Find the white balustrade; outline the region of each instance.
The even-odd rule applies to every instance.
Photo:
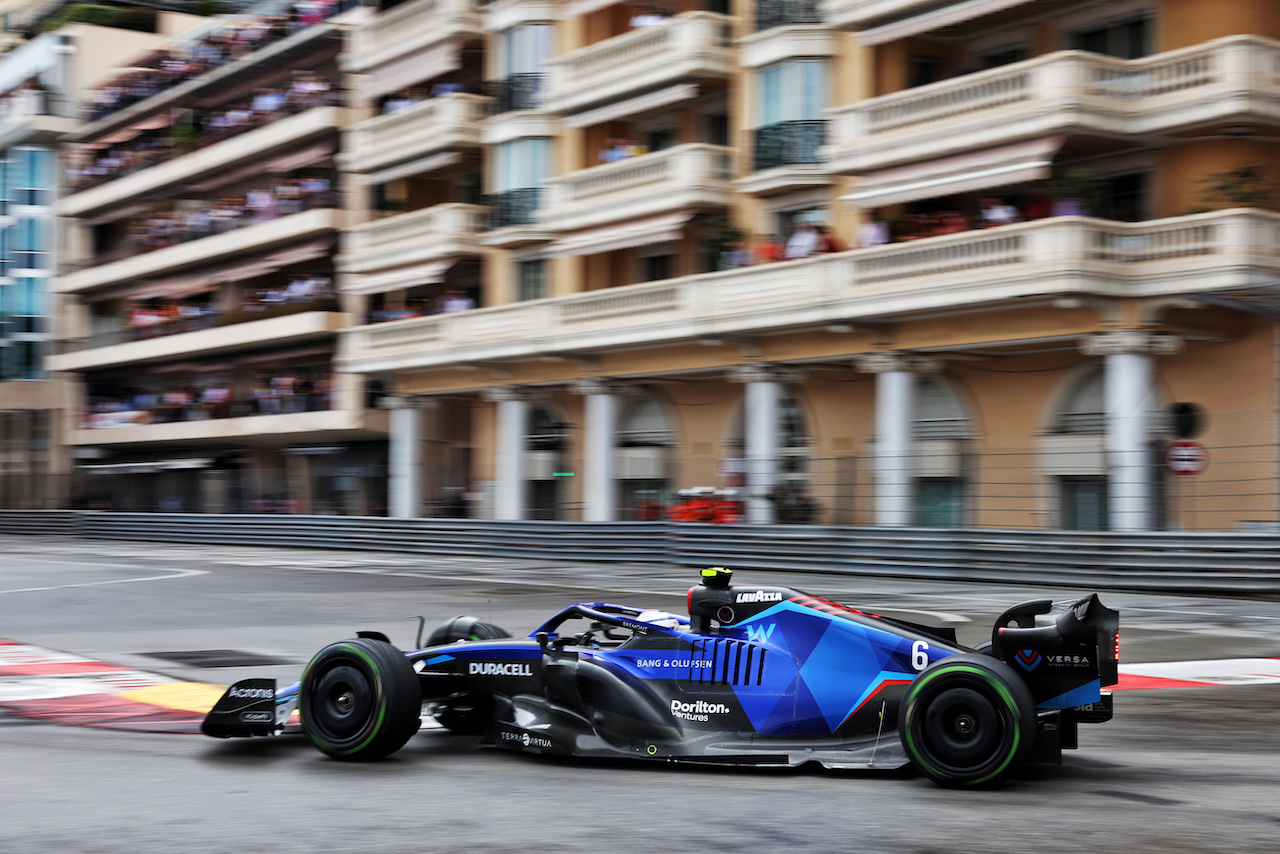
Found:
[[[1229,36],[1195,46],[1127,61],[1079,51],[1060,52],[866,100],[831,110],[836,132],[834,148],[852,151],[880,135],[897,140],[905,134],[931,134],[959,122],[988,125],[996,135],[1020,116],[1049,112],[1087,122],[1094,115],[1099,122],[1130,118],[1143,120],[1148,100],[1159,99],[1160,121],[1171,125],[1200,119],[1194,108],[1223,87],[1263,88],[1273,97],[1280,96],[1280,42],[1256,36]],[[1190,111],[1184,115],[1170,108],[1169,98],[1177,98],[1182,92]]]
[[[655,76],[688,67],[689,63],[723,64],[725,75],[732,74],[732,18],[715,13],[696,11],[679,14],[660,25],[634,30],[574,51],[549,61],[548,101],[553,101],[597,88],[608,89],[621,83],[624,87],[641,88],[656,84]]]
[[[597,199],[639,188],[650,188],[661,192],[661,185],[672,187],[709,180],[726,180],[729,176],[730,149],[720,146],[697,143],[678,146],[574,172],[549,180],[550,193],[548,208]]]
[[[485,97],[466,93],[452,93],[428,99],[409,108],[362,122],[351,130],[351,156],[353,169],[365,171],[372,162],[394,158],[399,159],[446,147],[469,130],[477,145],[479,140],[479,123],[484,117]]]
[[[480,226],[480,218],[484,208],[460,203],[448,203],[363,224],[347,231],[344,236],[346,252],[354,254],[380,248],[406,240],[428,239],[438,239],[443,236],[467,236],[477,234]]]
[[[1138,223],[1123,223],[1083,217],[1060,217],[821,256],[795,262],[774,263],[662,281],[352,329],[344,361],[354,370],[362,360],[402,360],[404,364],[439,364],[570,350],[604,340],[615,344],[624,337],[639,342],[775,328],[791,323],[840,322],[857,317],[849,307],[879,298],[952,301],[954,288],[966,290],[965,301],[1042,295],[1045,276],[1072,277],[1071,293],[1135,285],[1168,288],[1169,293],[1185,292],[1189,269],[1211,290],[1211,281],[1228,281],[1247,259],[1263,259],[1272,276],[1280,272],[1280,214],[1251,210],[1231,210]]]
[[[351,54],[349,63],[353,70],[362,70],[414,49],[448,38],[460,30],[480,32],[481,26],[476,0],[410,0],[379,14],[370,22],[353,30]]]

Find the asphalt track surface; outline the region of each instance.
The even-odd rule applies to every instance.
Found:
[[[1122,692],[1112,723],[1081,728],[1081,746],[1058,768],[1028,769],[1000,790],[962,793],[943,790],[910,773],[711,769],[554,761],[478,748],[474,739],[424,732],[392,759],[369,766],[330,761],[297,737],[249,741],[58,726],[0,713],[0,852],[596,852],[600,851],[957,852],[1028,851],[1149,852],[1280,852],[1280,684]],[[567,602],[599,599],[678,610],[693,573],[684,567],[455,559],[393,554],[96,542],[0,536],[0,637],[180,678],[225,684],[253,674],[293,681],[315,649],[362,629],[384,629],[398,645],[411,646],[421,614],[430,626],[459,613],[476,613],[521,635]],[[1280,657],[1280,606],[1273,602],[1104,593],[1104,602],[1121,610],[1125,661]],[[1085,591],[751,572],[739,582],[783,583],[890,615],[956,625],[962,642],[976,643],[1005,605],[1044,595],[1063,600]],[[181,665],[157,653],[226,650],[266,657],[280,664],[215,668]]]

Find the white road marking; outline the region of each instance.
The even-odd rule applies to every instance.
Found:
[[[97,581],[0,590],[0,595],[20,593],[48,591],[118,584],[137,583],[169,580],[207,574],[210,571],[189,569],[170,571],[163,575],[140,576],[122,579],[112,579]],[[138,567],[111,565],[99,565],[89,568],[95,571],[105,569],[128,569],[136,571]]]

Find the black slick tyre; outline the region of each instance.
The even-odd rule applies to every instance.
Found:
[[[299,708],[304,732],[316,747],[334,758],[351,761],[369,761],[383,758],[400,749],[419,728],[422,704],[418,679],[410,663],[400,651],[390,644],[378,640],[360,638],[337,642],[320,650],[306,667],[300,685]]]
[[[466,735],[481,735],[487,732],[492,718],[492,701],[490,697],[466,692],[462,692],[431,704],[431,713],[440,724],[454,733]],[[475,616],[457,616],[438,626],[428,638],[428,647],[455,643],[459,641],[476,641],[497,639],[510,637],[510,633],[498,626],[483,622]]]
[[[905,751],[916,770],[943,786],[973,788],[994,785],[1025,760],[1032,748],[1037,730],[1036,708],[1029,688],[1006,663],[985,655],[964,654],[948,657],[926,668],[910,685],[899,708],[899,733]]]

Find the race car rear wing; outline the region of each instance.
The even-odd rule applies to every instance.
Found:
[[[1102,688],[1118,682],[1119,648],[1119,614],[1101,603],[1095,593],[1073,603],[1049,625],[1035,626],[1035,616],[1052,611],[1052,600],[1037,600],[1023,603],[1006,610],[995,622],[992,637],[992,653],[1012,666],[1026,679],[1038,704],[1043,708],[1066,708],[1097,701]]]

